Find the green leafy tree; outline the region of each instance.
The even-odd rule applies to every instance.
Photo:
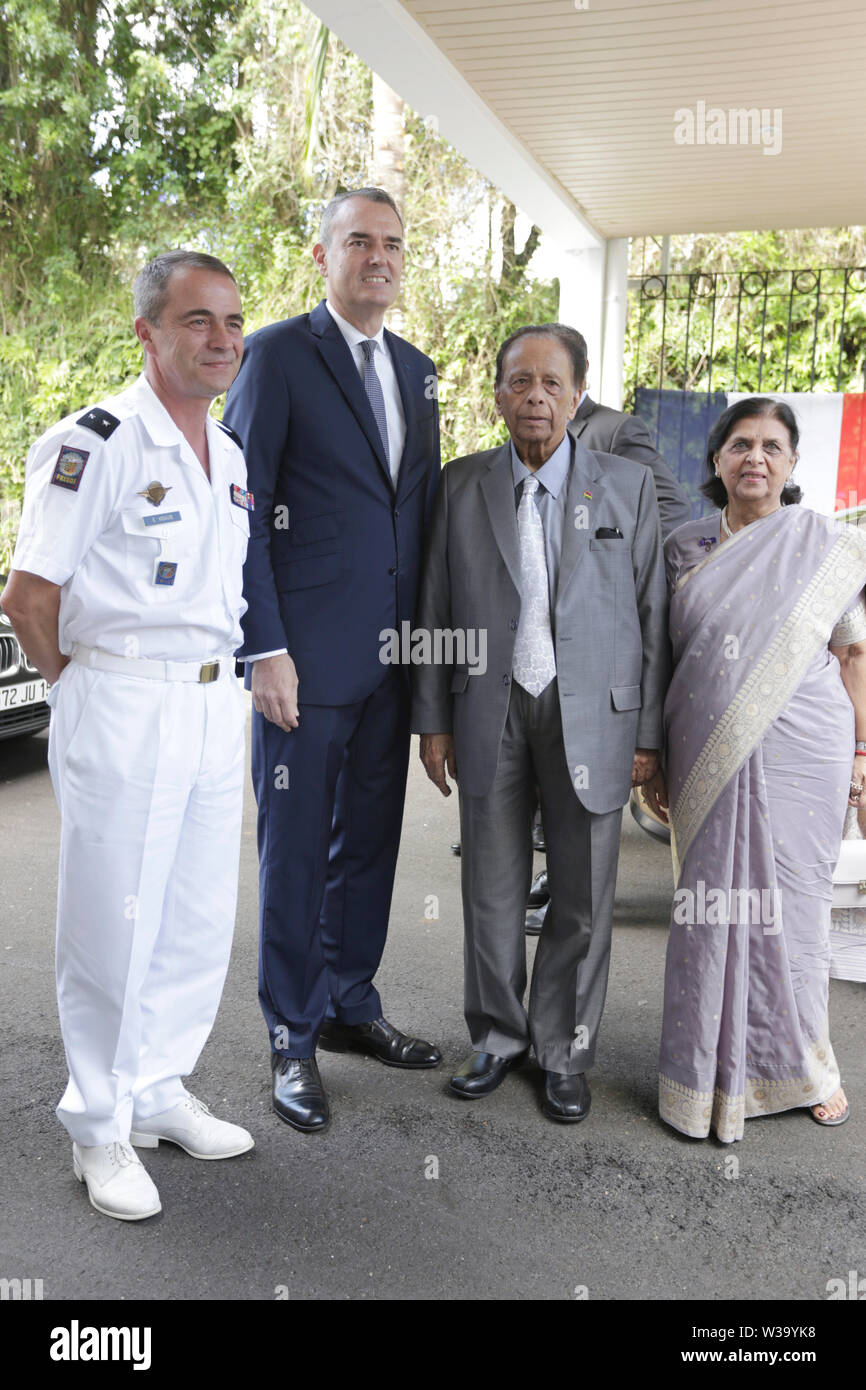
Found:
[[[370,182],[374,172],[374,85],[371,71],[296,0],[118,0],[107,4],[0,0],[0,315],[0,497],[0,568],[9,562],[28,444],[57,418],[121,388],[140,370],[141,355],[131,331],[130,282],[146,258],[175,244],[205,249],[223,258],[239,277],[249,329],[312,308],[324,287],[310,255],[322,207],[336,192]],[[515,210],[426,123],[396,99],[390,102],[388,144],[405,180],[406,267],[395,327],[436,359],[442,374],[443,453],[446,458],[497,442],[503,435],[492,401],[492,363],[500,340],[522,322],[556,317],[556,287],[532,282],[527,271],[540,234],[534,228],[525,247],[514,245]],[[477,234],[478,220],[496,230],[486,241]]]

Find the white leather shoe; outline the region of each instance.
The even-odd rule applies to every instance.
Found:
[[[117,1142],[95,1146],[81,1146],[73,1142],[73,1166],[76,1178],[86,1184],[90,1202],[97,1211],[113,1218],[130,1221],[144,1219],[158,1214],[162,1209],[157,1189],[129,1143]]]
[[[178,1105],[166,1111],[143,1120],[134,1120],[130,1143],[145,1148],[156,1148],[161,1139],[177,1144],[193,1157],[208,1160],[227,1158],[239,1155],[254,1147],[254,1141],[251,1135],[241,1127],[218,1119],[212,1116],[207,1106],[190,1094]]]

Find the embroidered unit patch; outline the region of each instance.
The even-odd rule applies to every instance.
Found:
[[[63,446],[60,451],[50,483],[75,491],[78,490],[87,460],[90,452],[68,446]]]

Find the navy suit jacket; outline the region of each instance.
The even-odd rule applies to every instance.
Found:
[[[414,620],[425,534],[441,473],[435,364],[412,345],[386,330],[385,338],[393,360],[406,419],[406,440],[395,491],[376,423],[352,354],[323,301],[310,313],[268,326],[248,338],[240,372],[228,395],[224,420],[239,435],[247,462],[248,486],[255,499],[244,578],[244,641],[239,658],[286,647],[297,665],[300,702],[337,706],[363,700],[379,685],[387,669],[380,660],[383,631]]]

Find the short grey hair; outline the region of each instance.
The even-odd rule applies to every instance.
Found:
[[[134,315],[158,326],[169,295],[169,281],[176,270],[186,268],[207,270],[227,277],[236,284],[235,277],[227,266],[216,257],[200,252],[177,249],[159,255],[147,263],[137,275],[133,288]]]
[[[336,195],[327,205],[322,214],[319,231],[319,242],[326,247],[329,247],[332,228],[340,206],[350,199],[358,198],[387,205],[394,211],[403,229],[403,219],[393,198],[386,190],[376,187],[365,187],[360,189],[346,191]]]
[[[527,325],[516,330],[503,342],[498,351],[496,361],[495,385],[500,386],[502,379],[505,359],[509,350],[514,343],[527,336],[545,336],[558,341],[566,350],[571,360],[574,386],[581,387],[585,381],[587,368],[587,344],[581,333],[569,326],[558,323],[547,323],[539,325]]]

